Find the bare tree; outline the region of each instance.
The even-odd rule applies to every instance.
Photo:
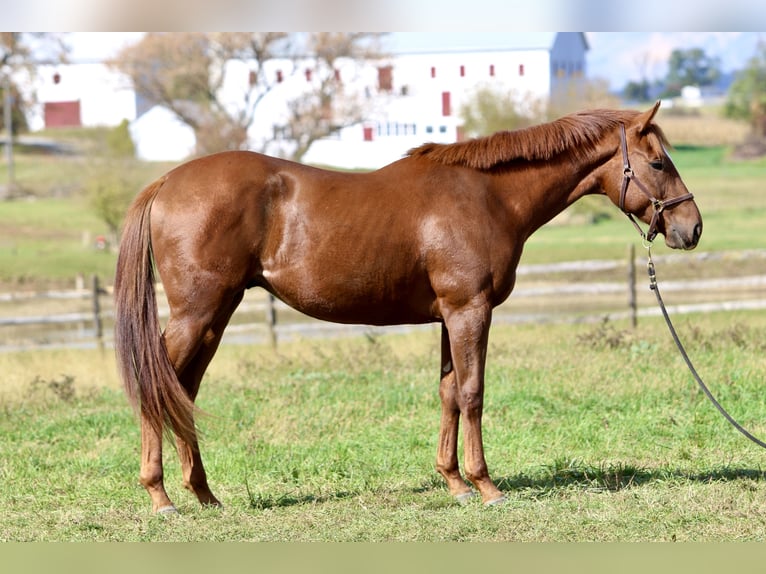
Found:
[[[295,146],[292,157],[299,160],[308,150],[312,143],[348,125],[352,125],[362,120],[367,109],[366,102],[359,91],[346,86],[356,78],[344,78],[342,69],[354,75],[355,63],[372,61],[381,57],[376,35],[360,33],[355,34],[337,33],[316,33],[309,38],[308,49],[315,59],[312,73],[315,77],[313,81],[313,89],[288,103],[290,114],[288,128],[288,133]]]
[[[264,151],[267,141],[248,140],[248,132],[254,123],[268,127],[270,141],[276,133],[285,143],[283,153],[296,160],[301,158],[313,142],[344,126],[359,122],[363,116],[363,99],[342,74],[341,67],[350,70],[360,62],[381,57],[376,34],[321,33],[304,35],[290,35],[283,33],[169,33],[165,34],[148,34],[137,44],[127,47],[113,60],[112,65],[130,76],[137,92],[151,101],[166,107],[194,130],[197,138],[197,153],[201,154],[228,149],[239,149],[247,145]],[[303,89],[283,93],[286,102],[284,114],[260,118],[258,113],[267,97],[290,80],[304,75]],[[247,76],[245,82],[228,77],[235,73]]]

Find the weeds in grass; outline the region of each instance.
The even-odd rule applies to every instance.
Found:
[[[31,381],[28,394],[33,397],[51,394],[59,400],[66,403],[70,403],[75,397],[75,390],[74,385],[75,381],[75,377],[71,375],[63,374],[58,378],[44,379],[38,375]]]
[[[711,351],[717,348],[728,346],[747,351],[762,352],[766,351],[766,329],[738,322],[724,328],[711,331],[694,324],[688,326],[688,334],[690,341],[706,351]]]
[[[609,322],[609,318],[604,316],[603,320],[590,330],[577,335],[577,339],[579,343],[588,347],[600,350],[611,349],[611,350],[630,347],[634,340],[634,336],[632,332],[626,329],[617,329],[615,325]]]

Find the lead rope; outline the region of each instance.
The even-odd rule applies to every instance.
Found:
[[[651,253],[651,242],[644,241],[644,246],[646,247],[648,260],[647,265],[647,270],[649,277],[650,288],[655,294],[659,306],[672,337],[681,355],[700,388],[716,408],[729,422],[738,431],[754,443],[766,450],[766,443],[756,437],[738,423],[720,404],[712,394],[704,382],[698,374],[679,338],[669,316],[662,298],[657,284],[655,268]]]

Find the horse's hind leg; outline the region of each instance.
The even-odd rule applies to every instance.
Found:
[[[192,399],[196,398],[204,371],[215,353],[226,324],[242,297],[242,292],[226,297],[219,296],[204,309],[197,307],[194,312],[186,312],[177,305],[171,305],[171,315],[163,335],[168,355],[180,382]],[[152,511],[162,513],[176,513],[175,508],[164,487],[162,452],[163,443],[161,434],[142,418],[142,451],[140,481],[152,498]],[[184,485],[195,494],[202,504],[221,505],[209,489],[196,438],[192,444],[177,439],[178,451],[182,466]]]
[[[196,326],[189,325],[189,321],[169,321],[165,332],[169,355],[172,361],[175,354],[180,368],[179,380],[191,397],[195,401],[205,371],[217,349],[226,326],[232,314],[241,300],[243,293],[239,293],[219,308],[212,322],[197,322]],[[202,505],[222,506],[210,490],[200,452],[197,438],[190,444],[178,437],[176,440],[178,453],[182,468],[183,485],[194,494]],[[186,360],[184,365],[183,357],[189,355],[188,345],[196,349],[191,358]],[[193,341],[195,335],[199,340],[196,345]]]
[[[142,415],[141,420],[141,458],[140,481],[152,499],[152,512],[165,514],[176,513],[175,507],[165,491],[163,479],[162,446],[162,436]]]
[[[169,359],[181,384],[193,401],[200,383],[190,384],[187,367],[194,363],[193,359],[201,349],[203,336],[206,329],[204,323],[191,318],[183,318],[172,311],[163,336]],[[142,450],[140,476],[140,481],[152,499],[152,511],[165,514],[173,514],[177,512],[165,489],[162,452],[163,448],[163,439],[161,431],[151,426],[142,416],[141,430],[142,434]]]

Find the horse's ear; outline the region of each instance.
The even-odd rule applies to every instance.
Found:
[[[653,107],[638,116],[637,120],[638,129],[638,133],[645,133],[651,122],[659,109],[661,102],[660,100],[657,100]]]

